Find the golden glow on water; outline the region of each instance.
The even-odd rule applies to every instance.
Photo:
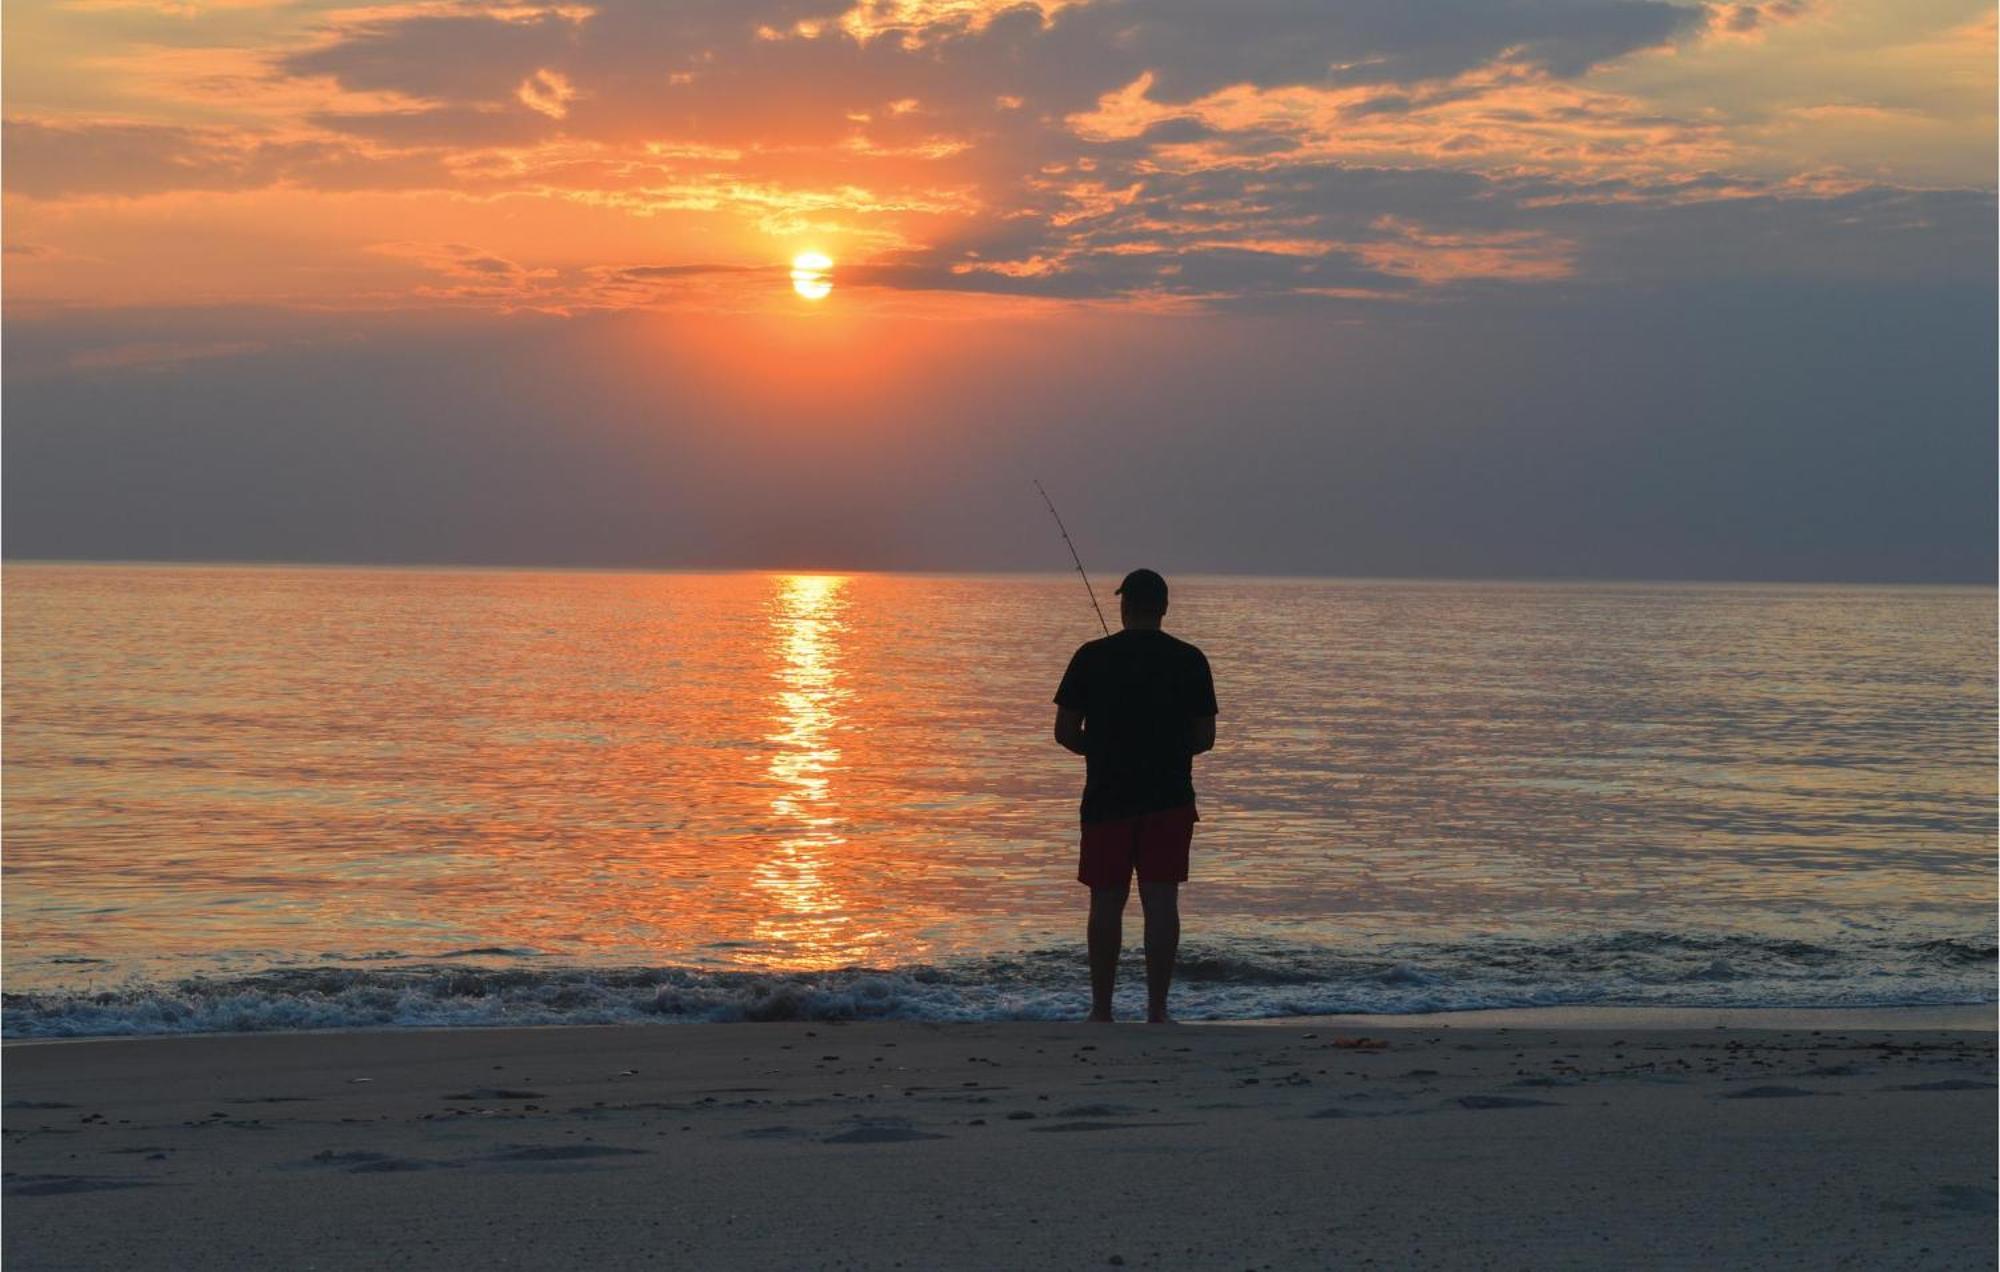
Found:
[[[844,576],[790,575],[774,579],[775,594],[769,605],[771,642],[778,661],[773,676],[779,687],[773,702],[774,729],[765,739],[774,747],[766,771],[778,788],[770,804],[780,836],[756,866],[753,880],[769,901],[754,926],[758,940],[786,951],[778,965],[804,968],[834,966],[853,959],[858,947],[848,936],[850,921],[842,894],[829,877],[830,855],[847,843],[834,781],[842,756],[834,737],[845,692],[840,683],[840,641],[845,631]]]
[[[806,252],[793,257],[791,279],[794,290],[801,297],[810,301],[819,301],[829,295],[832,288],[831,276],[832,260],[824,254],[817,252]]]
[[[435,962],[486,949],[549,964],[775,970],[898,965],[1080,941],[1074,838],[1080,764],[1049,742],[1050,695],[1066,658],[1095,628],[1073,578],[11,565],[5,577],[5,961],[10,987],[87,984],[337,960]],[[1204,814],[1189,902],[1204,939],[1267,938],[1341,944],[1684,926],[1819,936],[1853,923],[1983,925],[1993,909],[1994,637],[1992,590],[1495,586],[1206,579],[1177,592],[1173,628],[1209,650],[1223,701],[1222,744],[1197,764]]]

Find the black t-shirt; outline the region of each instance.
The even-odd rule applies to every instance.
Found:
[[[1195,800],[1191,777],[1191,731],[1197,719],[1218,714],[1209,663],[1198,647],[1154,629],[1128,629],[1081,646],[1071,660],[1053,700],[1060,706],[1081,712],[1085,722],[1087,776],[1080,813],[1084,822],[1104,821],[1189,805]]]

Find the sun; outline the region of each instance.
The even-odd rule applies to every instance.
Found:
[[[821,252],[811,251],[796,255],[792,261],[791,278],[794,291],[803,298],[814,302],[823,299],[832,291],[831,272],[833,261]]]

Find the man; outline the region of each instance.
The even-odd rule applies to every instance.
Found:
[[[1055,739],[1066,749],[1086,758],[1078,881],[1092,888],[1087,934],[1093,1003],[1089,1021],[1109,1023],[1122,936],[1122,915],[1136,871],[1144,913],[1149,1023],[1164,1023],[1179,939],[1178,886],[1188,878],[1188,854],[1196,813],[1191,758],[1214,747],[1217,707],[1209,665],[1201,650],[1160,630],[1168,604],[1168,585],[1159,573],[1141,568],[1127,575],[1119,588],[1122,631],[1082,646],[1073,656],[1056,694]]]

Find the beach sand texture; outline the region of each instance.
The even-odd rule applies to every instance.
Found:
[[[680,1267],[684,1268],[1551,1267],[1992,1268],[1995,1258],[1995,1036],[1947,1030],[1400,1028],[1359,1031],[1342,1026],[1192,1027],[802,1023],[798,1024],[221,1036],[13,1045],[5,1049],[5,1260],[8,1268]]]

